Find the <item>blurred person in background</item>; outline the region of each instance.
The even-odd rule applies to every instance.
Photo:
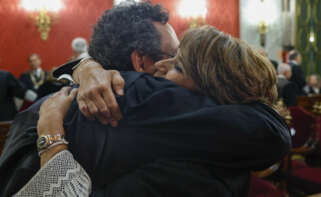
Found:
[[[290,65],[292,72],[292,76],[289,80],[296,84],[297,88],[297,94],[299,95],[303,95],[303,88],[305,85],[306,84],[305,77],[304,73],[301,67],[302,59],[302,57],[300,53],[296,50],[293,50],[289,52],[288,57],[288,64]]]
[[[38,94],[38,90],[45,82],[47,77],[47,73],[41,68],[42,63],[41,59],[39,55],[35,53],[32,53],[28,58],[28,59],[30,66],[30,70],[27,71],[22,74],[19,79],[25,89],[34,91],[34,92]]]
[[[283,100],[284,104],[288,107],[297,105],[297,88],[295,84],[289,80],[291,78],[292,74],[291,67],[287,64],[283,63],[278,66],[278,77],[277,81],[278,93],[278,98]]]
[[[70,60],[71,61],[83,58],[89,56],[87,51],[88,49],[88,45],[86,39],[85,39],[81,37],[76,37],[78,38],[73,39],[72,44],[71,42],[72,49],[74,53]]]
[[[312,74],[308,77],[307,84],[303,89],[304,93],[309,96],[313,95],[317,95],[320,94],[320,76],[316,74]]]
[[[26,91],[21,84],[11,73],[6,71],[0,70],[0,121],[6,121],[13,120],[17,112],[17,109],[14,100],[15,97],[22,99],[25,99],[32,102],[36,99],[36,95],[31,91]]]

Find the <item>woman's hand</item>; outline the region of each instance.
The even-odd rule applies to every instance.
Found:
[[[48,134],[52,135],[57,134],[64,134],[63,125],[63,120],[68,111],[69,108],[71,103],[75,97],[77,93],[77,89],[75,89],[71,90],[71,87],[64,87],[58,92],[53,95],[46,100],[41,106],[39,114],[39,118],[37,127],[38,133],[39,136]]]

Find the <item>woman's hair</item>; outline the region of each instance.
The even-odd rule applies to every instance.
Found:
[[[200,90],[214,99],[219,104],[225,104],[248,103],[258,101],[271,105],[274,104],[277,98],[277,89],[276,85],[277,81],[275,70],[269,60],[255,51],[243,41],[231,37],[231,36],[219,31],[215,27],[205,26],[200,28],[188,30],[184,35],[181,42],[179,58],[183,65],[185,72],[193,79]]]

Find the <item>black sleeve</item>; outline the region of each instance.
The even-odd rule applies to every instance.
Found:
[[[28,79],[27,80],[27,75],[28,74],[24,73],[19,77],[19,80],[21,84],[23,87],[23,88],[27,89]]]
[[[290,138],[287,125],[281,118],[279,120],[279,115],[267,106],[259,104],[239,105],[215,105],[212,100],[204,96],[203,97],[184,89],[171,84],[169,81],[166,88],[157,89],[168,82],[157,82],[161,79],[153,79],[146,76],[137,80],[127,89],[121,105],[122,110],[126,124],[149,128],[153,124],[155,131],[166,131],[161,139],[166,139],[166,145],[173,145],[170,152],[182,155],[196,155],[197,159],[210,160],[217,166],[239,169],[242,168],[260,170],[268,167],[283,158],[289,150],[290,144]],[[148,142],[154,139],[153,152],[164,150],[161,146],[157,146],[158,138],[148,138]],[[146,140],[142,140],[141,147]],[[197,132],[192,128],[198,128]],[[172,137],[174,136],[180,136],[180,138]],[[173,147],[180,147],[175,150]]]
[[[298,105],[297,104],[297,96],[295,84],[291,83],[287,84],[284,88],[283,93],[283,97],[284,103],[289,107]]]
[[[296,70],[297,80],[298,86],[299,84],[300,91],[302,91],[302,89],[305,85],[306,84],[305,79],[305,77],[301,67],[297,66]]]
[[[180,196],[196,196],[201,197],[210,196],[210,194],[215,194],[218,196],[229,196],[230,192],[226,187],[224,181],[215,177],[210,170],[205,167],[193,164],[187,162],[159,160],[141,167],[130,173],[121,177],[113,183],[104,188],[98,188],[92,192],[91,197],[128,197],[132,196],[147,197],[157,197]]]
[[[12,123],[6,139],[2,154],[0,158],[0,196],[11,196],[22,188],[32,177],[38,171],[40,167],[40,163],[37,149],[36,144],[37,136],[37,122],[39,118],[38,112],[42,103],[47,97],[40,100],[26,110],[19,112]]]
[[[23,99],[26,91],[23,87],[21,83],[10,73],[7,76],[7,81],[9,88],[8,88],[10,92],[10,95],[13,96]]]
[[[76,59],[78,60],[71,61],[64,64],[60,66],[53,72],[53,76],[57,78],[61,75],[63,74],[67,74],[72,75],[73,71],[73,69],[72,68],[79,63],[82,59]]]

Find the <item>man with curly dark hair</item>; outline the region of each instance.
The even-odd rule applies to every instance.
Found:
[[[132,56],[135,55],[146,58],[152,62],[158,61],[164,58],[162,54],[167,52],[174,56],[177,49],[178,41],[174,31],[168,23],[169,15],[159,4],[154,6],[149,3],[145,3],[141,4],[137,3],[133,3],[129,5],[127,3],[106,11],[96,25],[89,48],[89,55],[107,69],[114,69],[122,71],[134,70],[132,62]],[[150,63],[145,68],[152,66]],[[162,46],[161,43],[166,44],[166,46]],[[163,47],[166,52],[161,51]],[[166,34],[167,30],[171,35]]]
[[[111,87],[109,81],[112,80],[114,89],[116,93],[121,93],[124,82],[117,71],[130,71],[145,72],[149,74],[153,74],[157,71],[154,65],[157,61],[175,56],[179,43],[176,33],[168,22],[169,18],[168,12],[161,5],[153,5],[148,1],[143,3],[126,2],[106,11],[98,22],[94,30],[89,48],[89,54],[93,59],[86,59],[81,62],[76,70],[72,73],[72,68],[80,61],[71,62],[60,68],[55,73],[56,77],[64,73],[73,74],[74,80],[80,84],[80,89],[77,97],[80,109],[87,118],[92,118],[95,116],[103,123],[115,123],[120,119],[121,115]],[[108,71],[104,69],[116,69],[113,71]]]

